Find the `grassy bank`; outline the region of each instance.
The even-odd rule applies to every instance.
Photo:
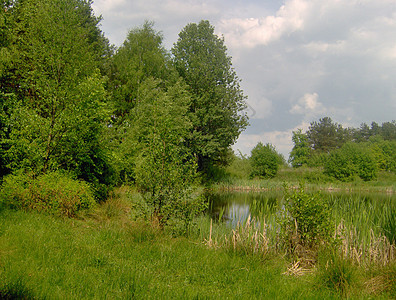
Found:
[[[172,236],[149,222],[133,221],[131,217],[133,206],[126,198],[113,198],[88,215],[72,219],[57,218],[49,215],[6,210],[0,213],[0,298],[49,299],[66,299],[97,298],[128,299],[132,298],[221,299],[227,298],[242,299],[288,299],[292,298],[307,299],[336,299],[343,295],[353,298],[372,298],[387,299],[396,295],[396,267],[392,265],[381,267],[361,268],[347,261],[343,261],[330,268],[323,264],[308,272],[303,276],[294,276],[289,260],[280,254],[256,255],[247,251],[233,251],[233,247],[211,247],[208,243],[210,232],[208,226],[192,234],[189,238]],[[331,280],[339,273],[347,278],[341,289],[334,286]],[[225,227],[212,229],[219,231],[226,231]]]
[[[305,186],[312,190],[321,190],[360,191],[358,190],[391,193],[396,192],[396,174],[390,172],[382,171],[378,173],[378,177],[374,180],[370,181],[364,181],[357,177],[353,181],[347,182],[342,182],[323,174],[322,168],[293,168],[285,167],[280,169],[275,177],[271,179],[257,179],[259,178],[247,179],[249,174],[244,174],[238,177],[231,173],[231,176],[226,175],[222,176],[217,182],[211,185],[212,190],[222,190],[231,191],[235,190],[246,191],[262,191],[283,190],[283,186],[285,182],[292,186],[298,186],[300,182],[305,182]]]
[[[122,224],[56,219],[48,216],[15,212],[6,212],[1,214],[1,254],[0,273],[1,283],[0,290],[3,295],[24,296],[28,298],[72,299],[93,298],[117,298],[121,299],[136,298],[233,298],[290,297],[302,295],[310,297],[315,295],[315,291],[307,284],[295,278],[281,275],[285,267],[282,259],[263,262],[254,257],[242,257],[208,249],[202,244],[183,238],[170,238],[162,235],[146,225],[134,223]]]

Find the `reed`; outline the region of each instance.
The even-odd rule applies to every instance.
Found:
[[[367,241],[363,241],[358,238],[358,234],[356,227],[348,228],[342,223],[340,223],[337,228],[336,233],[337,237],[341,242],[339,246],[343,257],[352,261],[361,266],[365,266],[376,265],[385,266],[390,264],[396,262],[396,249],[395,244],[390,242],[386,236],[379,234],[375,234],[373,230],[370,230],[370,239]]]

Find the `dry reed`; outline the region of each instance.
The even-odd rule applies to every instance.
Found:
[[[385,266],[396,261],[396,246],[390,242],[387,237],[379,234],[377,236],[371,228],[370,233],[370,238],[367,244],[357,238],[358,234],[356,228],[349,229],[341,222],[336,231],[336,237],[341,240],[341,251],[344,258],[348,258],[359,265],[370,265],[372,264]]]

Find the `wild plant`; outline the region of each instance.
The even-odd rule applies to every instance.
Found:
[[[67,174],[56,171],[46,173],[36,177],[26,174],[18,174],[10,175],[5,178],[1,189],[0,200],[4,206],[15,209],[42,211],[57,215],[70,217],[75,216],[78,211],[85,209],[89,209],[95,206],[95,201],[92,190],[88,183],[76,180],[72,178]]]
[[[267,235],[268,225],[263,221],[259,224],[257,220],[253,219],[249,216],[245,223],[238,222],[237,226],[232,230],[230,234],[225,234],[223,238],[218,239],[214,238],[212,232],[213,228],[211,219],[209,237],[203,241],[208,247],[217,249],[218,248],[222,248],[237,254],[250,255],[257,255],[264,259],[272,250],[271,246],[272,244],[269,236]],[[260,228],[264,228],[261,231]]]
[[[385,266],[396,262],[396,248],[394,243],[391,243],[387,237],[381,234],[375,234],[371,228],[370,233],[370,238],[366,242],[358,238],[358,233],[356,227],[348,228],[341,221],[336,230],[336,236],[341,242],[339,248],[341,249],[341,253],[344,258],[348,259],[357,264],[365,266],[374,265]]]
[[[280,211],[277,218],[279,226],[278,247],[284,250],[291,255],[297,256],[298,259],[304,258],[310,263],[314,263],[317,251],[320,245],[332,243],[334,227],[330,217],[330,209],[326,201],[321,198],[319,194],[310,194],[305,192],[303,184],[297,189],[290,194],[285,186],[285,202],[283,207]]]

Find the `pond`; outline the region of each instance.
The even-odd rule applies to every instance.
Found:
[[[320,191],[318,196],[328,203],[332,210],[332,215],[336,223],[344,222],[348,224],[352,224],[358,231],[361,230],[367,232],[371,229],[378,233],[384,234],[391,238],[396,239],[396,193],[375,192],[360,192]],[[210,193],[207,195],[209,200],[209,213],[213,220],[225,222],[234,227],[240,222],[244,223],[249,216],[260,221],[265,219],[266,223],[270,223],[275,222],[276,213],[282,208],[285,196],[283,191],[272,191],[256,192],[224,192]]]

